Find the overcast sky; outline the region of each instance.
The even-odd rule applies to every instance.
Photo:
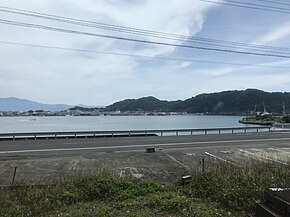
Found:
[[[95,37],[91,36],[54,32],[32,28],[18,27],[0,23],[1,32],[0,41],[24,43],[108,52],[126,53],[156,57],[183,58],[199,60],[240,63],[250,64],[255,66],[245,66],[178,61],[168,61],[157,59],[110,55],[28,47],[16,45],[0,44],[0,98],[12,96],[47,103],[83,104],[88,105],[105,105],[128,98],[137,98],[151,95],[164,100],[186,99],[201,93],[237,89],[256,88],[268,91],[290,91],[290,68],[262,68],[261,64],[276,66],[290,67],[290,59],[273,57],[263,57],[175,47],[163,46]],[[271,46],[290,47],[290,14],[277,13],[225,6],[193,0],[86,0],[79,1],[72,0],[0,0],[0,6],[10,7],[104,23],[170,33],[215,39]],[[14,14],[5,13],[0,11],[0,19],[10,20],[81,31],[154,41],[168,42],[176,44],[188,44],[185,42],[168,40],[122,33],[111,31],[56,22]]]

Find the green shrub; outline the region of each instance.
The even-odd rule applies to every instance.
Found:
[[[202,173],[193,174],[193,181],[186,193],[188,195],[197,198],[201,198],[210,199],[220,204],[224,207],[236,211],[249,210],[253,209],[255,202],[261,200],[262,196],[263,190],[268,188],[277,186],[281,187],[290,185],[290,169],[285,167],[275,166],[268,164],[259,164],[248,167],[238,168],[233,168],[229,170],[213,170]]]
[[[146,206],[157,208],[164,211],[169,211],[181,213],[185,211],[189,206],[189,200],[184,196],[180,196],[179,194],[173,193],[165,193],[161,194],[155,194],[150,196],[145,203]]]
[[[52,186],[43,186],[7,188],[0,188],[0,216],[8,217],[13,216],[59,216],[87,216],[104,216],[168,216],[168,215],[204,217],[219,216],[230,216],[227,212],[236,213],[240,213],[239,217],[244,213],[248,211],[252,211],[256,202],[262,200],[262,195],[264,190],[270,187],[289,187],[290,183],[290,167],[273,164],[262,163],[260,164],[250,164],[241,168],[225,165],[221,165],[217,168],[209,169],[204,172],[195,172],[192,176],[192,184],[184,186],[179,182],[164,185],[149,181],[135,181],[125,178],[120,178],[104,174],[80,176],[73,179],[64,185]]]

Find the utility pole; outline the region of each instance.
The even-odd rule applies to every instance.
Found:
[[[256,115],[257,105],[255,105],[254,110],[252,115],[255,116]]]
[[[286,107],[284,102],[283,101],[283,106],[282,115],[285,116],[287,115],[286,111]]]

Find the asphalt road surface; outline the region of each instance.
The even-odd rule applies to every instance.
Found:
[[[286,132],[266,132],[262,133],[240,134],[205,135],[189,136],[143,137],[106,138],[86,139],[67,139],[45,140],[27,140],[5,141],[0,141],[0,156],[19,155],[36,153],[38,154],[45,153],[47,154],[56,152],[60,154],[65,153],[78,154],[86,152],[123,151],[131,151],[144,150],[148,147],[152,147],[166,149],[175,149],[212,147],[219,146],[235,147],[236,146],[254,146],[258,144],[264,144],[270,146],[278,146],[290,144],[290,133]]]
[[[187,175],[200,168],[201,160],[205,160],[206,167],[211,168],[225,164],[238,167],[249,162],[268,162],[281,165],[288,165],[290,161],[290,133],[286,131],[284,132],[271,132],[244,134],[179,136],[153,137],[129,137],[107,138],[85,139],[59,139],[0,141],[0,185],[10,185],[14,172],[16,166],[17,169],[16,181],[28,180],[29,183],[40,184],[54,183],[57,181],[64,181],[73,174],[86,171],[94,172],[105,171],[121,176],[131,176],[138,179],[152,179],[163,182],[172,181],[183,175]],[[156,148],[156,152],[152,153],[146,153],[145,150],[148,146]]]

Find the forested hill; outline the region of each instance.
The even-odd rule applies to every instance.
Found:
[[[126,111],[143,111],[148,112],[152,111],[163,112],[178,112],[199,113],[222,114],[236,114],[249,113],[256,108],[256,111],[263,111],[265,105],[268,112],[275,113],[282,113],[283,103],[284,101],[287,112],[289,112],[290,104],[290,93],[286,92],[274,92],[270,93],[254,89],[246,89],[248,90],[236,91],[226,91],[217,93],[201,94],[183,101],[180,100],[176,101],[163,101],[151,96],[138,99],[127,99],[113,104],[106,107],[105,110],[110,111],[114,111],[119,110],[123,112]]]

